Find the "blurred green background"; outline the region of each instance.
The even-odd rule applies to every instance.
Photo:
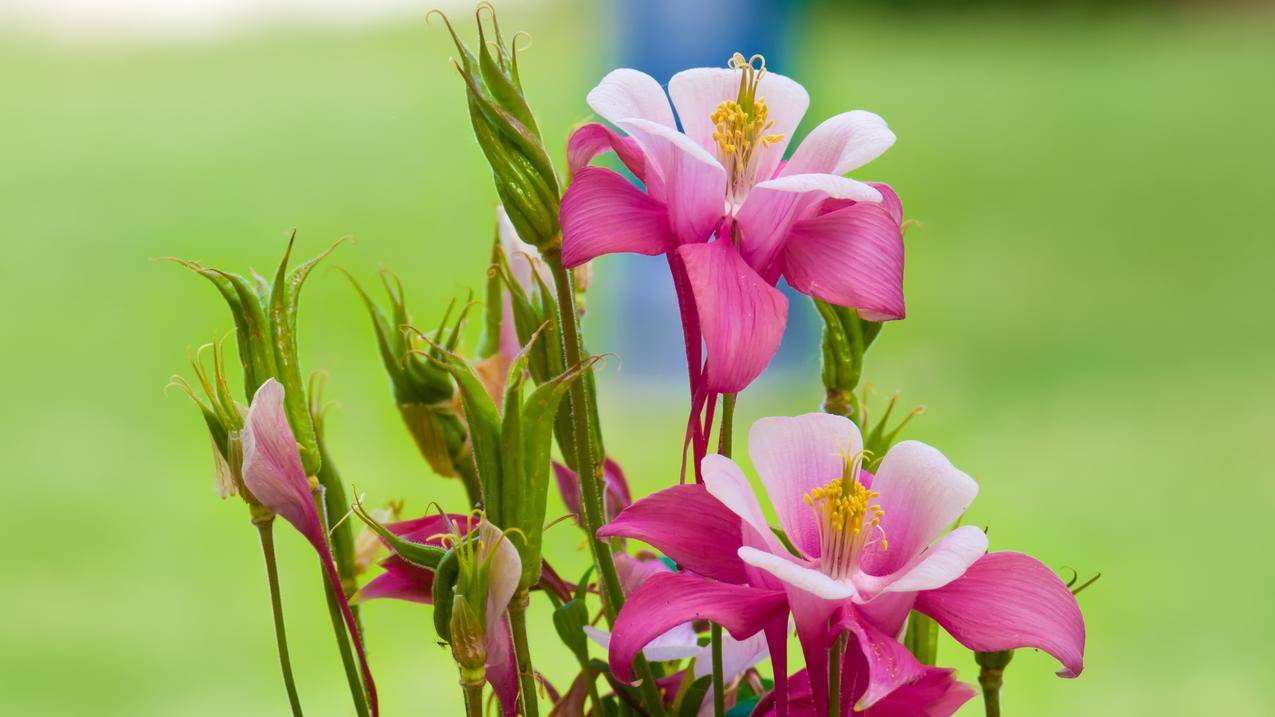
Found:
[[[888,327],[869,357],[868,380],[930,409],[910,433],[939,447],[983,485],[969,519],[989,526],[993,548],[1030,551],[1061,572],[1104,573],[1082,597],[1089,629],[1086,673],[1076,682],[1055,679],[1050,658],[1025,652],[1008,669],[1006,715],[1272,714],[1274,545],[1272,416],[1273,205],[1275,16],[1251,10],[854,13],[816,6],[801,20],[795,74],[813,96],[805,127],[846,108],[868,108],[886,117],[901,141],[860,176],[894,183],[919,226],[908,234],[908,320]],[[284,713],[257,541],[242,505],[216,499],[205,431],[187,399],[162,387],[192,348],[231,327],[227,311],[204,280],[154,258],[173,255],[234,269],[272,267],[292,227],[306,256],[347,233],[357,238],[329,260],[370,281],[380,261],[402,273],[417,318],[432,325],[447,299],[481,284],[495,195],[468,124],[446,34],[417,15],[394,22],[272,29],[195,42],[53,41],[0,33],[0,197],[5,485],[0,713],[11,715],[271,715]],[[361,307],[340,275],[320,270],[305,291],[301,321],[303,368],[331,371],[331,445],[345,477],[376,503],[399,496],[417,513],[431,500],[458,505],[460,488],[430,475],[398,421]],[[534,34],[522,73],[551,145],[561,146],[571,125],[589,116],[583,96],[612,61],[593,6],[520,3],[502,11],[505,26]],[[457,713],[461,703],[447,652],[433,642],[428,607],[376,602],[364,609],[371,657],[387,715]],[[628,381],[615,361],[601,378],[608,444],[642,494],[675,480],[685,401],[678,376],[660,390]],[[308,547],[290,533],[281,538],[285,600],[303,702],[309,715],[351,714]],[[799,381],[764,382],[741,399],[739,420],[818,409],[818,380],[813,370]],[[596,351],[622,331],[605,289],[612,267],[599,261],[587,329]],[[542,611],[533,628],[542,667],[563,687],[573,672]],[[576,576],[585,562],[579,531],[564,524],[548,534],[562,572]],[[972,656],[949,642],[939,658],[974,678]]]

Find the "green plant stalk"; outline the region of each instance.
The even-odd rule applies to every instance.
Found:
[[[528,592],[524,588],[516,594],[510,604],[508,609],[520,684],[520,693],[523,710],[523,717],[538,717],[537,686],[532,664],[526,625],[526,611],[530,601]]]
[[[356,662],[350,642],[351,637],[348,633],[338,600],[347,599],[343,592],[339,597],[320,562],[321,579],[324,586],[324,592],[328,605],[330,618],[350,690],[352,699],[359,717],[369,717],[370,711],[359,668]],[[321,521],[325,534],[329,531],[323,497],[316,492],[314,497],[318,507]]]
[[[593,457],[590,422],[591,411],[588,404],[584,381],[573,381],[569,395],[573,436],[581,494],[582,518],[593,558],[603,587],[602,604],[608,626],[613,626],[624,597],[610,545],[596,536],[603,523],[602,504],[600,496],[601,464]],[[583,351],[571,274],[563,265],[560,247],[545,251],[543,255],[554,279],[559,316],[563,331],[564,366],[571,367],[581,364]],[[650,717],[660,717],[665,713],[653,671],[640,653],[633,662],[641,683],[640,689]]]
[[[1003,685],[1004,670],[1010,662],[1014,654],[1012,650],[984,653],[975,653],[976,662],[980,665],[979,682],[982,692],[986,717],[1000,717],[1001,712],[1000,703],[1000,691]]]
[[[475,685],[464,684],[466,717],[483,717],[482,704],[482,698],[483,686],[481,682]]]
[[[328,534],[341,583],[347,600],[357,591],[357,581],[354,565],[354,543],[352,521],[345,520]],[[325,524],[330,523],[331,516],[340,514],[348,509],[349,505],[340,476],[326,447],[326,442],[320,438],[319,445],[321,464],[317,477],[323,488],[323,508],[325,512],[324,520]],[[351,612],[355,620],[355,624],[362,628],[359,605],[351,605]]]
[[[714,717],[725,717],[725,692],[723,668],[722,639],[722,627],[712,622],[710,632],[712,668],[712,680],[714,711]],[[736,401],[736,394],[726,394],[723,398],[723,410],[719,426],[718,454],[730,457],[732,450],[734,412]]]
[[[470,508],[480,505],[482,501],[480,482],[472,458],[468,458],[459,462],[455,466],[457,476],[463,485],[468,499]]]
[[[282,606],[273,536],[273,517],[271,519],[256,523],[259,533],[266,569],[281,670],[292,713],[296,717],[302,717],[302,711],[291,666]]]
[[[841,683],[841,672],[842,662],[847,642],[847,634],[843,631],[833,642],[828,655],[829,690],[829,704],[828,711],[829,717],[840,717]]]

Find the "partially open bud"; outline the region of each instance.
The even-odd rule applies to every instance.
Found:
[[[386,550],[382,538],[366,524],[361,531],[356,535],[354,543],[354,571],[357,576],[364,573],[379,560]],[[403,505],[402,501],[392,501],[382,508],[368,511],[370,518],[376,523],[382,524],[400,521]]]
[[[560,192],[557,177],[534,116],[523,94],[519,73],[516,42],[506,46],[493,9],[489,3],[481,3],[476,13],[479,35],[476,56],[459,38],[446,15],[435,10],[446,24],[460,56],[453,61],[465,83],[471,123],[476,137],[492,169],[495,188],[519,236],[528,243],[543,250],[557,247],[561,243],[558,219]],[[484,25],[484,13],[488,15],[491,37]]]

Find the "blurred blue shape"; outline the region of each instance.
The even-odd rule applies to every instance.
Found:
[[[620,0],[611,4],[613,31],[618,40],[619,56],[608,60],[616,66],[637,68],[665,84],[674,73],[691,67],[724,66],[736,50],[747,56],[757,53],[765,55],[769,69],[790,75],[790,32],[805,3],[799,0]],[[684,349],[675,296],[665,260],[631,255],[618,255],[607,260],[618,268],[615,284],[622,328],[612,343],[625,359],[625,374],[633,378],[685,375]],[[819,340],[815,313],[808,300],[781,283],[790,305],[787,333],[771,368],[779,371],[812,367]]]

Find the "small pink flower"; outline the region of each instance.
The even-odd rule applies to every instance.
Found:
[[[692,387],[725,394],[742,390],[766,367],[778,346],[786,324],[787,300],[773,287],[781,275],[800,292],[859,310],[865,318],[877,321],[903,318],[901,205],[890,187],[863,183],[841,176],[877,158],[896,138],[879,116],[862,110],[839,114],[816,127],[785,163],[782,156],[809,103],[807,92],[797,83],[736,54],[729,68],[696,68],[676,74],[669,83],[668,97],[654,78],[629,68],[612,71],[588,94],[588,105],[626,134],[595,123],[576,130],[568,145],[568,161],[574,178],[561,205],[564,262],[571,267],[600,255],[621,252],[667,256],[682,309]],[[611,149],[646,189],[638,189],[614,171],[587,166],[594,156]],[[708,350],[701,378],[699,362],[700,338]],[[673,107],[685,132],[676,128]]]
[[[955,670],[926,666],[922,675],[913,682],[899,687],[865,710],[856,710],[852,707],[859,699],[866,684],[865,663],[860,655],[848,653],[843,668],[843,698],[839,714],[872,717],[949,717],[977,693],[972,687],[955,679]],[[828,713],[817,713],[808,673],[804,669],[789,677],[788,714],[792,717],[822,717]],[[775,702],[777,696],[772,692],[763,697],[752,714],[756,717],[774,717],[778,712]]]
[[[740,639],[774,626],[778,615],[793,614],[820,712],[826,714],[827,684],[826,655],[832,636],[848,630],[867,662],[868,681],[856,708],[865,709],[895,689],[923,677],[924,669],[896,639],[912,608],[929,615],[965,646],[981,652],[1034,646],[1061,660],[1066,678],[1083,670],[1084,622],[1073,595],[1055,575],[1035,559],[1019,553],[986,553],[987,539],[981,530],[970,525],[942,534],[966,510],[977,493],[977,485],[935,449],[911,440],[891,448],[874,477],[857,469],[863,441],[856,426],[847,418],[826,414],[809,414],[792,418],[765,418],[754,424],[749,435],[749,452],[792,550],[771,531],[749,482],[734,461],[718,455],[704,458],[703,486],[674,486],[637,502],[599,532],[601,537],[624,536],[646,541],[692,572],[651,580],[630,597],[616,624],[609,657],[616,675],[629,675],[629,660],[647,639],[692,616],[716,621]],[[772,638],[771,649],[777,675],[783,675],[783,642]]]

